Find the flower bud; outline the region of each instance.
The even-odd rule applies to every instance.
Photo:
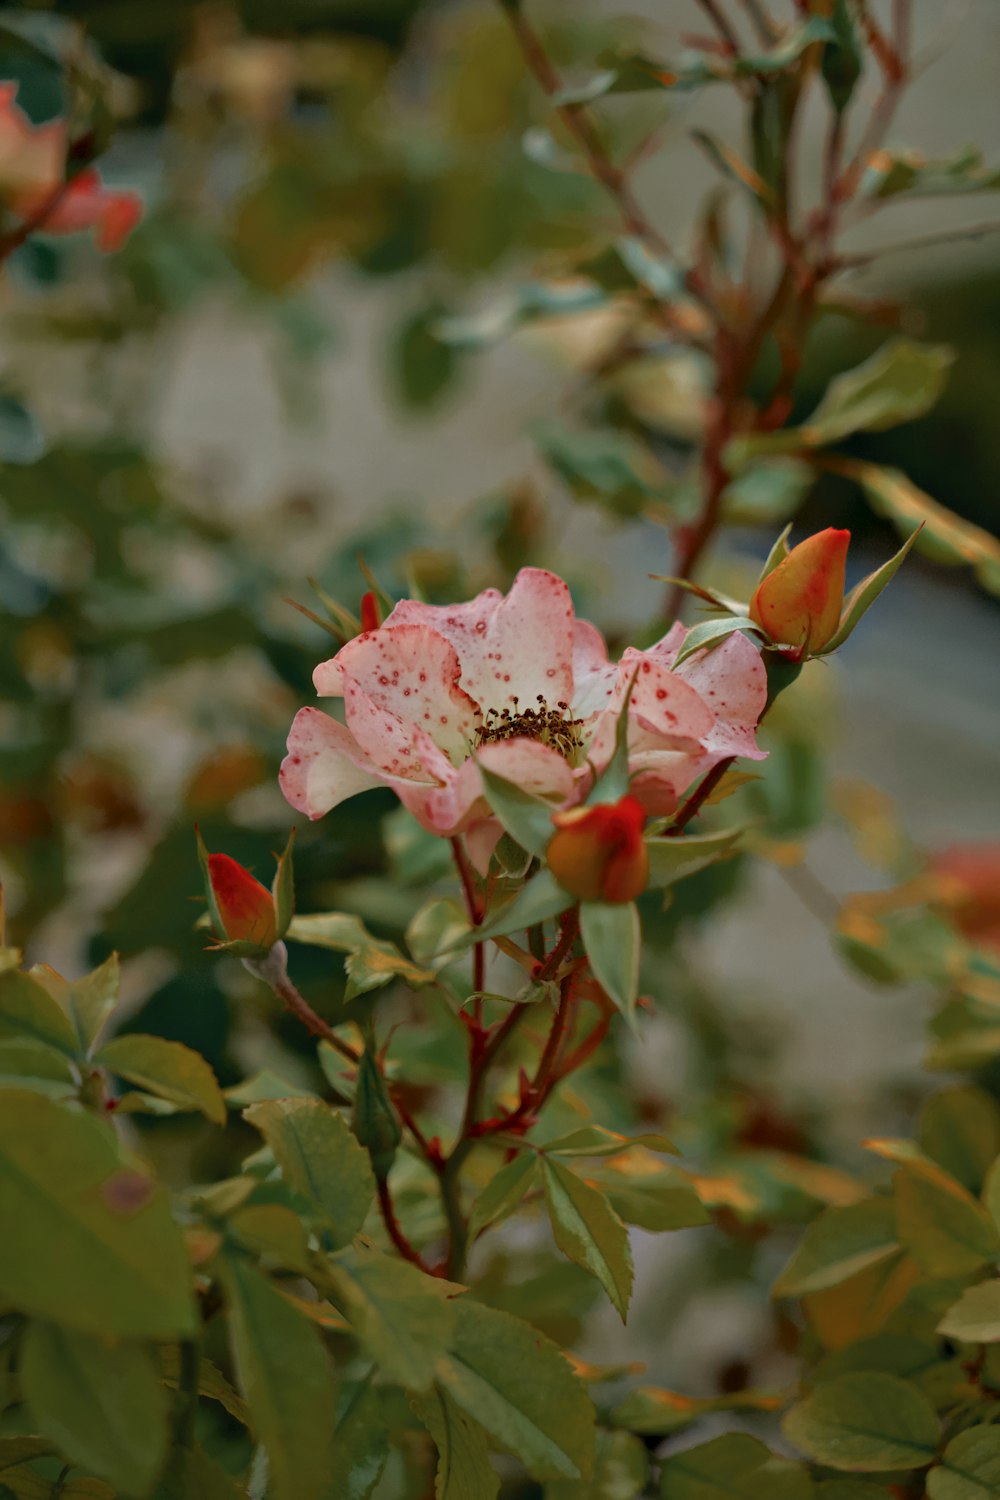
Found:
[[[291,840],[279,860],[273,888],[269,891],[232,857],[223,853],[209,853],[198,833],[198,852],[203,874],[211,923],[220,946],[244,958],[262,958],[269,954],[288,929],[293,911],[293,895],[291,865]]]
[[[759,583],[750,604],[750,616],[775,644],[792,648],[797,659],[819,652],[834,636],[839,628],[844,601],[845,561],[850,538],[850,531],[828,528],[798,543]]]
[[[649,869],[648,852],[642,837],[646,811],[635,797],[627,794],[615,803],[581,807],[552,815],[556,830],[547,848],[548,865],[559,884],[579,900],[625,903],[636,899],[645,888]]]

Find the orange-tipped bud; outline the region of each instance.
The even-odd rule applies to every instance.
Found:
[[[278,939],[278,923],[274,899],[271,893],[234,859],[223,853],[211,853],[207,859],[207,871],[211,892],[213,916],[217,923],[219,938],[229,942],[249,943],[260,949],[269,950]]]
[[[799,543],[759,584],[750,603],[750,616],[775,644],[793,648],[797,660],[819,651],[834,637],[839,627],[844,601],[845,563],[850,537],[850,531],[828,528]]]
[[[627,795],[615,803],[581,807],[553,815],[556,831],[547,848],[548,865],[559,884],[579,900],[625,903],[636,899],[645,888],[649,869],[648,853],[642,837],[646,811],[635,797]]]

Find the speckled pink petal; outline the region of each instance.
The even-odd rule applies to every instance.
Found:
[[[316,669],[314,680],[320,693],[334,691],[347,697],[347,679],[361,686],[370,704],[392,716],[389,722],[411,723],[427,735],[455,765],[466,758],[475,737],[478,715],[476,707],[458,684],[460,661],[455,649],[443,636],[425,624],[404,624],[391,629],[385,626],[356,638],[346,645],[334,660]],[[373,759],[383,763],[372,744],[355,728],[349,706],[348,722]],[[388,729],[397,758],[401,752],[401,742],[395,729]]]
[[[549,571],[525,567],[517,575],[510,591],[494,611],[481,638],[481,652],[475,662],[463,657],[462,684],[484,709],[512,706],[515,697],[521,709],[534,709],[540,697],[551,707],[571,700],[573,684],[572,666],[574,617],[571,596],[567,584]]]
[[[556,805],[564,803],[573,793],[574,780],[572,770],[563,756],[551,746],[523,737],[485,744],[477,752],[477,759],[490,770],[512,782],[528,793],[551,800]]]
[[[618,718],[631,680],[636,676],[629,709],[629,748],[651,749],[659,743],[664,749],[693,750],[698,749],[715,724],[714,716],[692,686],[648,654],[629,647],[619,663],[614,689],[607,708],[596,717],[587,754],[597,767],[603,767],[611,757]]]
[[[691,788],[716,762],[720,757],[710,752],[689,752],[661,750],[640,753],[629,760],[633,774],[629,790],[640,800],[649,816],[668,816],[673,813],[684,796]]]
[[[319,818],[346,799],[382,784],[384,779],[359,747],[348,729],[317,709],[304,707],[294,718],[288,738],[288,753],[282,763],[279,775],[280,786],[290,805],[314,819]]]
[[[381,774],[407,781],[441,784],[449,782],[456,773],[452,763],[422,727],[378,704],[353,676],[344,676],[345,714],[347,725],[358,744]]]
[[[617,667],[608,660],[607,649],[603,636],[589,621],[574,620],[572,665],[574,684],[571,702],[574,716],[586,719],[606,705],[611,695],[617,675]]]
[[[766,670],[758,650],[744,634],[734,632],[713,650],[697,652],[682,663],[676,674],[693,686],[715,715],[715,726],[704,742],[710,748],[751,759],[764,759],[767,753],[756,744],[755,730],[767,699]]]
[[[474,655],[478,648],[478,642],[503,597],[499,590],[492,588],[483,591],[472,600],[459,604],[442,606],[427,604],[416,600],[404,599],[398,602],[384,622],[383,628],[395,628],[401,625],[421,624],[430,627],[451,643],[463,660],[467,646]]]

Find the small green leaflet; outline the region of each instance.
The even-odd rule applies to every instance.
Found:
[[[227,1116],[226,1102],[210,1065],[198,1052],[178,1042],[151,1035],[130,1033],[113,1038],[94,1055],[96,1063],[183,1110],[198,1110],[215,1124],[224,1124]]]
[[[587,902],[580,907],[581,936],[594,974],[613,1002],[631,1022],[634,1017],[638,988],[641,934],[638,910],[635,903],[610,904]]]
[[[543,1157],[541,1164],[546,1203],[556,1243],[566,1256],[598,1278],[624,1322],[626,1318],[633,1277],[633,1266],[628,1231],[602,1192],[586,1183],[559,1160]]]
[[[552,821],[553,808],[543,800],[529,793],[485,765],[482,760],[476,758],[489,804],[506,831],[521,847],[539,858],[543,857],[555,830]]]
[[[789,1440],[812,1459],[837,1469],[862,1472],[920,1468],[932,1462],[940,1437],[940,1421],[926,1396],[914,1386],[894,1375],[868,1371],[848,1374],[818,1385],[786,1414],[782,1425]]]

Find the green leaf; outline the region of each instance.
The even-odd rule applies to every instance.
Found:
[[[35,978],[18,970],[9,969],[0,973],[0,1040],[28,1038],[51,1046],[71,1057],[77,1055],[77,1038],[73,1025],[51,993]]]
[[[833,37],[824,48],[821,69],[834,110],[840,115],[849,104],[863,70],[863,53],[849,5],[848,0],[833,0],[830,20],[833,30]]]
[[[498,1447],[520,1459],[534,1479],[588,1477],[592,1467],[594,1443],[594,1410],[589,1397],[557,1346],[525,1322],[462,1297],[455,1304],[455,1333],[450,1352],[437,1360],[437,1379],[454,1402],[485,1429]]]
[[[292,1098],[316,1098],[315,1092],[288,1081],[269,1069],[263,1069],[243,1081],[224,1090],[224,1096],[229,1107],[242,1109],[250,1105],[271,1100],[284,1100]],[[333,1054],[339,1059],[340,1054]]]
[[[897,1233],[899,1240],[926,1274],[942,1278],[971,1274],[995,1257],[1000,1249],[1000,1235],[989,1213],[955,1179],[931,1162],[918,1160],[896,1173],[893,1183]]]
[[[389,1452],[388,1432],[382,1414],[378,1390],[369,1378],[342,1392],[340,1410],[333,1438],[333,1470],[335,1481],[326,1500],[366,1500],[379,1480]]]
[[[89,1053],[107,1020],[118,1002],[120,979],[120,963],[117,953],[112,953],[105,962],[85,977],[69,985],[68,1000],[70,1013],[82,1051]]]
[[[667,888],[682,879],[729,857],[736,852],[736,845],[745,832],[743,827],[715,832],[671,838],[651,837],[646,840],[650,869],[648,887],[654,889]]]
[[[456,1304],[448,1300],[449,1287],[404,1261],[361,1248],[342,1251],[326,1261],[326,1282],[331,1298],[344,1314],[369,1357],[376,1362],[385,1378],[418,1393],[429,1389],[434,1379],[434,1362],[448,1350],[454,1327]]]
[[[649,1386],[640,1386],[631,1391],[611,1413],[612,1424],[636,1433],[652,1436],[664,1436],[689,1426],[709,1414],[734,1411],[776,1412],[784,1403],[783,1396],[751,1391],[737,1392],[716,1397],[691,1397],[666,1389]]]
[[[547,1207],[556,1244],[568,1258],[588,1271],[598,1279],[622,1318],[626,1319],[633,1278],[633,1264],[628,1232],[603,1193],[585,1182],[558,1160],[544,1157],[542,1161],[542,1175]]]
[[[274,1155],[286,1184],[310,1203],[331,1235],[330,1248],[336,1249],[349,1244],[361,1228],[375,1197],[375,1185],[367,1153],[358,1143],[342,1114],[316,1098],[275,1099],[254,1104],[244,1111],[244,1117],[264,1136]]]
[[[535,428],[533,435],[544,458],[578,499],[596,501],[617,517],[633,517],[641,513],[650,500],[667,498],[670,486],[668,475],[650,448],[634,436],[607,429],[576,431],[549,423]]]
[[[970,1086],[955,1086],[933,1095],[925,1106],[920,1118],[919,1139],[924,1152],[972,1193],[979,1192],[993,1163],[1000,1155],[1000,1104],[984,1090]]]
[[[128,1158],[122,1156],[112,1129],[104,1122],[31,1093],[9,1090],[0,1097],[0,1219],[7,1229],[0,1239],[0,1296],[21,1311],[99,1335],[168,1339],[191,1336],[196,1323],[191,1272],[180,1230],[171,1217],[166,1193]]]
[[[201,1358],[199,1365],[198,1388],[199,1395],[218,1402],[229,1415],[246,1427],[251,1425],[249,1411],[246,1404],[219,1369],[208,1358]],[[177,1346],[160,1348],[159,1353],[161,1376],[164,1384],[175,1390],[180,1388],[181,1374],[180,1352]]]
[[[820,1482],[814,1489],[814,1500],[886,1500],[887,1491],[884,1486],[852,1477],[841,1477]]]
[[[915,151],[898,152],[880,151],[869,158],[868,167],[861,187],[864,195],[882,199],[903,194],[912,198],[995,191],[1000,189],[1000,168],[985,168],[981,151],[976,146],[963,146],[950,158],[930,160]]]
[[[795,458],[780,456],[772,460],[757,463],[729,482],[722,496],[722,507],[725,520],[732,525],[783,524],[798,508],[818,478],[815,466]]]
[[[876,1372],[857,1372],[821,1384],[788,1412],[782,1424],[788,1439],[810,1457],[833,1468],[850,1471],[885,1471],[924,1467],[933,1460],[940,1437],[940,1423],[928,1399],[917,1388],[895,1376]]]
[[[740,469],[755,456],[827,446],[857,431],[881,431],[921,416],[935,404],[943,389],[954,357],[952,351],[944,345],[922,345],[900,338],[892,338],[858,367],[833,378],[812,416],[799,427],[742,436],[733,440],[727,447],[724,460],[734,473]]]
[[[469,1222],[469,1235],[472,1240],[488,1225],[500,1222],[514,1212],[525,1196],[535,1185],[537,1178],[537,1157],[530,1151],[523,1151],[491,1177],[486,1187],[475,1200]]]
[[[429,967],[437,967],[448,961],[455,944],[464,938],[470,926],[464,902],[457,898],[434,898],[422,906],[413,917],[406,930],[407,947],[419,964]]]
[[[155,1355],[147,1345],[109,1341],[33,1319],[25,1330],[19,1369],[22,1391],[38,1429],[68,1461],[82,1467],[129,1494],[146,1494],[166,1458],[168,1438],[168,1403]]]
[[[802,1466],[774,1456],[762,1442],[746,1434],[734,1433],[722,1436],[667,1458],[662,1467],[660,1494],[663,1500],[765,1500],[810,1500],[811,1488],[808,1474]]]
[[[828,655],[847,640],[865,614],[895,575],[917,538],[917,532],[914,532],[892,558],[865,578],[849,592],[844,602],[839,626],[824,648],[815,655]]]
[[[890,521],[903,536],[914,537],[917,550],[943,565],[971,567],[979,583],[992,594],[1000,594],[1000,541],[991,533],[957,516],[918,488],[900,470],[861,460],[838,458],[831,464],[835,471],[858,482],[873,510]]]
[[[749,617],[739,616],[727,617],[705,621],[689,629],[673,663],[675,668],[698,650],[709,649],[719,644],[730,635],[741,630],[750,632],[759,638],[761,634],[759,627]]]
[[[582,1481],[564,1480],[550,1481],[545,1487],[546,1500],[633,1500],[644,1493],[650,1472],[649,1454],[641,1440],[628,1432],[599,1429],[597,1434],[594,1469],[591,1479]]]
[[[490,1462],[486,1435],[482,1427],[455,1403],[445,1390],[436,1389],[415,1403],[417,1414],[429,1432],[438,1451],[438,1461],[435,1479],[434,1500],[493,1500],[499,1490],[499,1477]]]
[[[226,1102],[211,1066],[199,1053],[181,1043],[156,1036],[131,1033],[113,1038],[100,1049],[94,1059],[99,1065],[183,1109],[197,1109],[216,1124],[224,1124],[227,1117]]]
[[[154,1500],[247,1500],[247,1491],[198,1446],[188,1448],[174,1448],[166,1475],[155,1491]]]
[[[285,1269],[306,1273],[310,1270],[308,1239],[305,1225],[293,1209],[278,1203],[252,1203],[235,1211],[229,1218],[227,1228],[231,1235],[256,1256],[267,1256],[273,1262]]]
[[[930,1500],[993,1500],[1000,1491],[1000,1426],[982,1425],[967,1429],[953,1438],[945,1448],[940,1464],[932,1469],[927,1478],[927,1495]]]
[[[552,821],[553,807],[542,799],[526,792],[519,786],[488,768],[481,761],[477,761],[489,804],[505,830],[521,847],[537,857],[542,858],[555,830]]]
[[[315,1327],[248,1262],[228,1256],[216,1264],[228,1305],[230,1335],[239,1383],[246,1398],[259,1437],[267,1451],[270,1482],[276,1500],[325,1500],[332,1479],[330,1430],[336,1405],[336,1389],[330,1361]]]
[[[435,977],[433,972],[414,963],[405,957],[393,943],[373,938],[358,916],[333,912],[294,917],[286,934],[290,940],[348,954],[345,964],[349,982],[346,993],[347,1000],[383,986],[398,978],[415,987],[432,983]]]
[[[650,1172],[616,1171],[610,1163],[599,1175],[598,1179],[613,1208],[624,1221],[653,1233],[658,1233],[705,1225],[711,1222],[711,1216],[689,1178],[675,1166],[659,1164]]]
[[[466,947],[477,941],[521,931],[560,914],[573,904],[573,898],[559,886],[551,872],[544,869],[537,872],[517,894],[513,900],[487,916],[485,921],[478,927],[470,929],[457,947]]]
[[[549,1141],[537,1143],[540,1149],[549,1155],[590,1157],[615,1156],[630,1149],[640,1147],[657,1153],[677,1155],[677,1147],[662,1134],[645,1133],[634,1136],[627,1136],[595,1124],[582,1126],[564,1135]]]
[[[863,1270],[889,1258],[899,1250],[892,1204],[887,1199],[869,1199],[856,1204],[828,1208],[809,1225],[796,1251],[774,1285],[772,1295],[779,1297],[801,1297],[838,1285]]]
[[[629,1019],[633,1019],[638,990],[641,934],[638,910],[635,903],[609,904],[586,902],[580,907],[580,924],[582,940],[594,974],[613,1002]]]
[[[395,386],[406,405],[421,410],[435,405],[447,392],[458,374],[454,346],[439,337],[437,331],[442,319],[441,306],[432,306],[420,310],[408,317],[396,330],[392,342],[391,365]]]
[[[977,1284],[966,1289],[959,1300],[948,1310],[938,1327],[940,1334],[965,1342],[978,1343],[994,1343],[1000,1341],[1000,1280],[993,1279]]]

